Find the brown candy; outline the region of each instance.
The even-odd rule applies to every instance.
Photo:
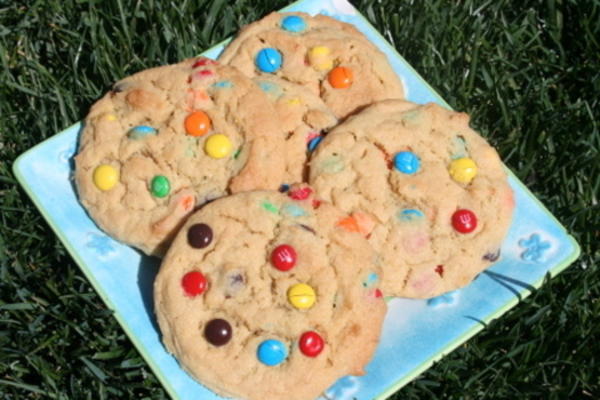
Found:
[[[191,247],[201,249],[206,247],[212,242],[213,234],[212,230],[209,225],[204,224],[200,223],[193,225],[189,228],[187,238],[188,238],[188,242]]]
[[[220,346],[224,345],[230,341],[232,336],[232,327],[226,320],[222,319],[213,319],[206,324],[204,331],[204,335],[207,341],[211,344],[215,346]]]

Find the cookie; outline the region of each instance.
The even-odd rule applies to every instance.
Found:
[[[391,67],[385,55],[380,51],[360,32],[354,26],[323,15],[310,16],[304,13],[271,13],[266,17],[243,28],[239,34],[226,48],[218,60],[224,63],[235,66],[248,76],[253,77],[262,74],[271,74],[291,82],[302,85],[321,97],[325,103],[340,120],[363,107],[379,100],[404,97],[403,85]]]
[[[274,105],[280,122],[280,129],[285,141],[284,151],[285,157],[285,170],[283,182],[289,184],[306,181],[307,157],[309,152],[313,150],[322,138],[325,131],[338,123],[336,118],[319,97],[304,87],[274,76],[261,75],[254,78],[254,82],[263,90]]]
[[[149,254],[161,255],[186,216],[205,202],[232,192],[255,189],[277,189],[282,182],[284,166],[283,151],[284,141],[280,133],[280,125],[273,104],[255,84],[233,67],[220,65],[206,58],[187,60],[177,64],[142,71],[115,84],[112,90],[92,107],[85,122],[76,159],[75,179],[81,202],[98,225],[110,235]]]
[[[499,258],[500,247],[511,222],[512,211],[514,207],[513,194],[497,152],[480,136],[469,127],[469,118],[466,114],[450,111],[435,104],[419,105],[399,100],[390,100],[373,105],[335,128],[326,136],[310,160],[310,182],[323,200],[329,201],[352,216],[341,223],[349,230],[358,231],[365,235],[379,254],[385,278],[381,289],[388,295],[416,298],[429,298],[464,286]]]
[[[378,286],[380,273],[374,262],[375,256],[367,241],[362,236],[334,226],[340,215],[332,206],[309,201],[310,188],[304,188],[285,194],[269,191],[246,192],[218,199],[193,214],[176,237],[162,264],[154,286],[155,310],[166,347],[189,373],[208,388],[223,396],[254,400],[313,400],[341,376],[363,374],[363,368],[371,357],[378,342],[386,307]]]

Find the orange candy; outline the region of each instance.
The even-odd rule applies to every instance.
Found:
[[[338,221],[336,225],[344,229],[349,232],[360,232],[360,229],[358,225],[356,220],[352,217],[350,216],[342,219]]]
[[[356,232],[361,234],[366,237],[372,232],[375,226],[375,223],[371,217],[365,214],[361,213],[353,213],[352,215],[341,219],[337,222],[337,226],[342,228],[349,232]]]
[[[361,234],[366,237],[372,232],[375,227],[376,223],[369,215],[357,212],[352,214],[352,216],[356,222],[356,224]]]
[[[205,134],[210,130],[211,126],[211,121],[207,114],[202,111],[195,111],[187,116],[184,123],[187,134],[197,137],[201,136]]]
[[[194,196],[190,195],[188,195],[181,198],[180,205],[181,205],[184,212],[188,212],[192,210],[195,201]]]
[[[353,74],[351,69],[346,67],[336,67],[331,70],[328,75],[328,80],[332,87],[338,89],[348,88],[352,85],[353,81]]]

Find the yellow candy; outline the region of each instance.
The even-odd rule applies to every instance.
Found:
[[[116,115],[112,114],[106,114],[105,119],[109,121],[116,121],[117,119]]]
[[[315,69],[320,70],[329,70],[333,68],[333,61],[331,60],[326,60],[322,62],[316,62],[312,64]]]
[[[97,167],[94,171],[93,176],[93,180],[96,187],[101,190],[106,191],[110,190],[118,183],[119,179],[119,171],[110,165],[104,164]]]
[[[329,70],[333,68],[333,61],[329,58],[330,52],[330,48],[323,46],[317,46],[312,48],[309,52],[309,61],[313,68],[320,70]]]
[[[301,284],[296,284],[290,287],[287,292],[288,300],[295,308],[300,309],[307,309],[312,307],[316,300],[316,295],[314,289],[310,286],[306,284],[300,283]]]
[[[294,98],[287,100],[288,104],[294,105],[298,105],[301,104],[301,100],[298,98]]]
[[[309,55],[311,57],[315,57],[326,56],[330,54],[330,50],[328,47],[324,46],[316,46],[311,49]]]
[[[466,184],[470,183],[477,173],[477,166],[473,160],[469,158],[460,158],[452,161],[449,168],[449,172],[452,178],[456,181],[460,183]]]
[[[213,134],[206,140],[204,148],[206,153],[212,158],[219,159],[227,156],[231,153],[232,149],[232,144],[228,137],[222,134]]]

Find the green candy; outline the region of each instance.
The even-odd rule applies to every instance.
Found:
[[[263,209],[271,213],[277,214],[279,211],[278,207],[275,205],[267,201],[264,201],[262,204]]]
[[[161,175],[157,175],[152,179],[151,184],[151,192],[153,196],[160,198],[166,197],[170,191],[170,185],[169,181],[166,177]]]
[[[333,174],[341,172],[344,168],[344,162],[340,155],[334,155],[324,160],[321,164],[321,168],[324,172],[329,174]]]

